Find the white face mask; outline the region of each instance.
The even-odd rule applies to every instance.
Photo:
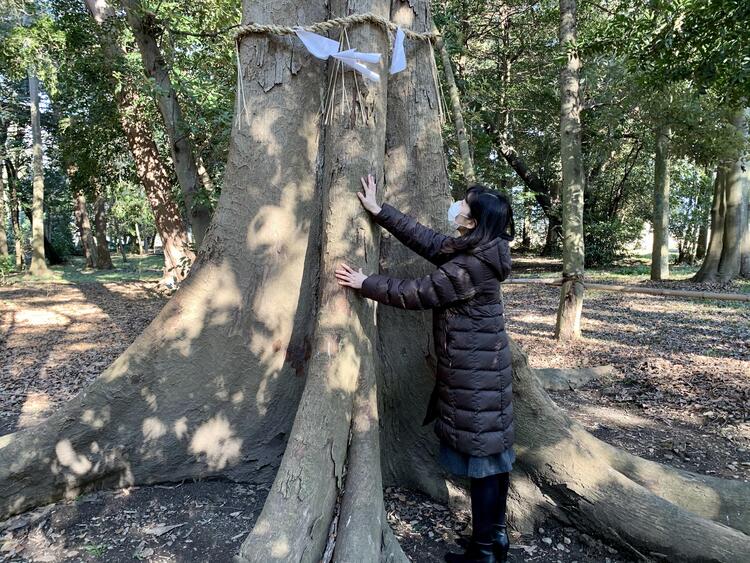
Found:
[[[460,213],[461,209],[461,201],[456,201],[451,204],[448,210],[447,214],[449,222],[454,229],[461,227],[456,221],[457,215],[464,215]]]

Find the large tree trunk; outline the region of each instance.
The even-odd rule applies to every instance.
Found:
[[[125,76],[115,88],[115,98],[118,105],[120,121],[128,143],[135,164],[138,177],[143,186],[154,217],[157,231],[162,241],[164,256],[164,267],[163,278],[181,281],[187,273],[186,262],[194,262],[195,256],[189,245],[187,230],[178,205],[173,194],[169,173],[161,159],[147,119],[142,114],[137,103],[137,93],[132,83]],[[118,35],[114,31],[117,26],[113,26],[101,35],[102,46],[110,64],[114,67],[124,58],[125,54],[119,43]],[[103,25],[107,19],[115,15],[105,0],[85,0],[92,16],[99,25]],[[114,74],[110,75],[114,81]]]
[[[701,267],[693,278],[693,281],[700,282],[707,282],[714,281],[717,275],[720,258],[722,253],[725,209],[725,189],[727,172],[726,168],[723,164],[719,164],[715,175],[710,220],[710,235],[708,247]]]
[[[106,201],[102,195],[98,195],[94,203],[94,219],[96,235],[96,269],[114,269],[108,245],[107,234]]]
[[[669,278],[669,215],[670,211],[669,200],[670,181],[669,172],[669,140],[671,132],[669,125],[662,125],[657,129],[656,136],[655,168],[653,198],[653,241],[650,279],[655,280],[665,280]]]
[[[339,286],[333,272],[341,262],[354,262],[368,272],[378,268],[379,229],[372,226],[354,193],[360,188],[359,178],[368,171],[382,179],[385,139],[387,73],[380,69],[381,83],[354,84],[355,74],[345,72],[346,90],[351,93],[352,113],[335,117],[320,133],[323,167],[318,176],[319,190],[323,205],[317,318],[305,388],[282,462],[260,516],[242,546],[238,561],[266,562],[272,557],[290,561],[318,561],[325,548],[332,519],[339,523],[333,561],[376,561],[380,554],[384,525],[380,467],[357,457],[347,456],[350,427],[353,434],[351,448],[379,460],[378,444],[368,443],[367,428],[377,421],[377,409],[373,341],[375,336],[372,303]],[[348,31],[350,41],[364,52],[388,52],[387,35],[377,27],[363,24]],[[368,12],[389,17],[390,0],[332,0],[331,13]],[[258,8],[246,9],[245,18],[259,22],[270,17]],[[242,45],[259,52],[266,38],[253,38]],[[365,494],[370,486],[379,494],[373,499]],[[324,2],[312,2],[313,9],[324,10]],[[297,8],[285,15],[294,22]],[[329,74],[339,69],[339,63],[330,65]],[[309,85],[312,90],[319,78],[314,77]],[[277,9],[271,17],[284,17]],[[362,423],[351,425],[354,406],[354,420]],[[371,432],[370,439],[377,438],[377,432]],[[335,512],[340,497],[340,513]],[[331,83],[339,84],[334,75]]]
[[[177,177],[181,187],[197,249],[202,243],[211,220],[211,212],[208,206],[199,200],[201,182],[189,132],[183,121],[182,112],[176,92],[171,82],[168,69],[156,40],[157,35],[162,32],[155,16],[144,9],[140,0],[122,0],[122,4],[125,9],[128,22],[138,44],[146,74],[155,81],[155,95],[170,143],[170,147]]]
[[[363,104],[380,125],[335,122],[321,133],[318,111],[325,75],[322,64],[306,55],[292,38],[253,36],[242,41],[241,55],[250,120],[234,124],[226,181],[212,226],[191,274],[153,322],[119,359],[84,391],[41,424],[0,438],[0,517],[94,488],[215,476],[264,483],[276,476],[265,506],[237,560],[319,561],[327,547],[337,561],[406,561],[385,522],[379,488],[383,484],[406,484],[453,504],[466,503],[465,479],[448,480],[435,459],[438,443],[430,427],[420,425],[433,380],[429,313],[378,307],[374,324],[372,307],[353,292],[332,286],[331,268],[339,258],[350,260],[372,272],[380,260],[382,271],[412,277],[426,271],[426,264],[385,235],[380,245],[355,197],[361,167],[380,173],[383,146],[387,158],[386,199],[431,224],[445,226],[444,212],[449,200],[432,84],[425,81],[427,45],[409,45],[410,70],[388,79],[388,120],[384,123],[385,83],[365,86]],[[514,474],[509,516],[511,524],[525,530],[550,513],[588,532],[653,557],[655,552],[675,561],[743,561],[750,547],[747,485],[684,473],[626,454],[597,440],[569,418],[548,397],[527,364],[526,356],[513,345],[518,465]],[[296,0],[246,2],[244,20],[288,24],[325,20],[325,0],[309,1],[300,20]],[[425,30],[426,2],[393,0],[392,19]],[[386,35],[367,25],[349,31],[359,46],[383,49]],[[357,8],[387,14],[379,1]]]
[[[717,275],[719,280],[723,282],[731,281],[740,274],[741,247],[744,229],[742,224],[744,200],[743,196],[746,174],[744,167],[748,164],[744,161],[745,155],[745,146],[730,165],[727,173],[724,196],[725,205],[724,212],[724,224],[721,256],[719,261]],[[747,128],[744,110],[736,112],[733,121],[733,125],[742,136],[747,140]]]
[[[580,324],[584,289],[583,282],[584,264],[583,211],[584,183],[585,182],[581,144],[581,135],[579,85],[580,60],[576,48],[576,0],[560,0],[561,23],[560,28],[560,43],[563,49],[568,50],[566,65],[561,72],[560,86],[561,90],[561,111],[560,128],[561,138],[563,257],[563,274],[564,282],[562,286],[555,333],[556,337],[563,341],[577,339],[581,334]]]
[[[39,102],[38,79],[33,68],[29,66],[28,77],[32,133],[32,167],[33,183],[32,218],[32,258],[30,268],[30,273],[37,276],[43,276],[49,273],[45,258],[44,231],[44,178],[42,158],[42,147],[41,128],[39,110]]]
[[[79,192],[76,199],[75,217],[84,254],[85,262],[87,268],[94,268],[96,264],[96,244],[91,229],[90,221],[86,206],[85,196],[83,192]]]

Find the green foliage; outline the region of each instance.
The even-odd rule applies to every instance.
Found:
[[[0,257],[0,285],[5,285],[8,275],[15,271],[15,259],[13,255],[8,255],[10,256]]]
[[[701,92],[711,91],[730,106],[750,98],[750,29],[747,24],[750,19],[750,4],[744,0],[637,0],[623,3],[608,2],[614,9],[602,30],[600,42],[615,51],[626,54],[645,79],[648,84],[659,87],[666,82],[688,81]]]

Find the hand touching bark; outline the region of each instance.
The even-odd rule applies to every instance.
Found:
[[[376,184],[374,176],[372,174],[368,174],[367,178],[361,176],[361,182],[364,189],[364,194],[360,192],[357,192],[357,196],[359,197],[360,201],[365,209],[372,214],[376,215],[380,212],[381,208],[376,201]]]
[[[363,281],[369,276],[363,274],[361,267],[358,272],[355,271],[346,264],[341,264],[339,268],[335,272],[339,284],[357,289],[361,289]]]

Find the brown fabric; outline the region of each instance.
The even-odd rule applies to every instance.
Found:
[[[425,420],[425,424],[436,418],[434,430],[438,437],[456,450],[475,456],[485,456],[500,453],[511,447],[514,441],[511,355],[505,327],[499,283],[510,274],[511,262],[508,242],[499,237],[467,252],[447,255],[439,251],[448,237],[426,227],[388,204],[384,204],[374,220],[389,231],[405,245],[439,267],[429,275],[415,279],[400,279],[378,274],[367,277],[361,289],[361,295],[381,303],[406,309],[433,309],[433,331],[437,361],[437,379]]]

